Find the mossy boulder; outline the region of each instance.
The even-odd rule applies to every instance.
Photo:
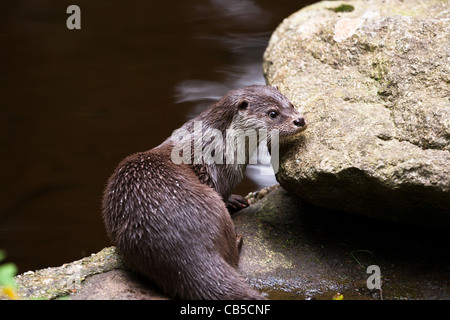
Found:
[[[273,34],[264,56],[263,70],[268,84],[275,85],[303,111],[309,123],[308,129],[289,151],[281,152],[280,169],[277,174],[277,179],[283,187],[311,204],[387,220],[450,227],[450,14],[447,1],[370,1],[323,1],[307,7],[286,18]]]

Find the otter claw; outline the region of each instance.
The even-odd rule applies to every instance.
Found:
[[[236,235],[236,243],[239,253],[240,253],[242,247],[243,241],[242,235]]]
[[[230,213],[234,213],[244,208],[250,206],[246,198],[239,195],[234,194],[232,195],[231,195],[225,203],[227,208]]]

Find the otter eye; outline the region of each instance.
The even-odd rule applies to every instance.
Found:
[[[275,117],[279,114],[275,111],[271,111],[270,110],[269,115],[271,118],[277,118]]]

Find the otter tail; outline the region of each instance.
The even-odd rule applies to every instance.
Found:
[[[178,282],[159,283],[161,287],[166,293],[171,296],[189,300],[260,300],[264,299],[258,292],[250,287],[239,274],[236,269],[227,263],[222,257],[217,255],[208,259],[202,259],[202,261],[194,262],[195,266],[189,264],[189,268],[185,268],[185,272],[181,271],[178,272]],[[169,287],[165,286],[169,283]]]

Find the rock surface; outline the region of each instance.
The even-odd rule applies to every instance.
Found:
[[[282,186],[312,204],[387,220],[450,227],[450,12],[447,1],[431,0],[391,1],[369,0],[365,1],[323,1],[307,7],[286,18],[273,34],[264,56],[263,70],[268,84],[275,85],[303,111],[310,124],[302,137],[281,161],[277,177]]]
[[[369,221],[365,218],[321,209],[304,203],[281,188],[277,187],[259,193],[252,198],[261,200],[233,216],[238,233],[243,235],[244,241],[239,270],[249,284],[266,294],[269,299],[330,299],[338,293],[342,294],[345,300],[358,299],[450,299],[449,281],[448,238],[439,238],[423,232],[389,223]],[[59,267],[27,272],[17,277],[20,296],[24,298],[43,299],[99,299],[116,300],[139,299],[159,300],[167,298],[149,282],[129,272],[112,246],[90,256]],[[368,290],[366,283],[368,276],[366,270],[369,265],[377,265],[381,268],[382,284],[381,290]]]

